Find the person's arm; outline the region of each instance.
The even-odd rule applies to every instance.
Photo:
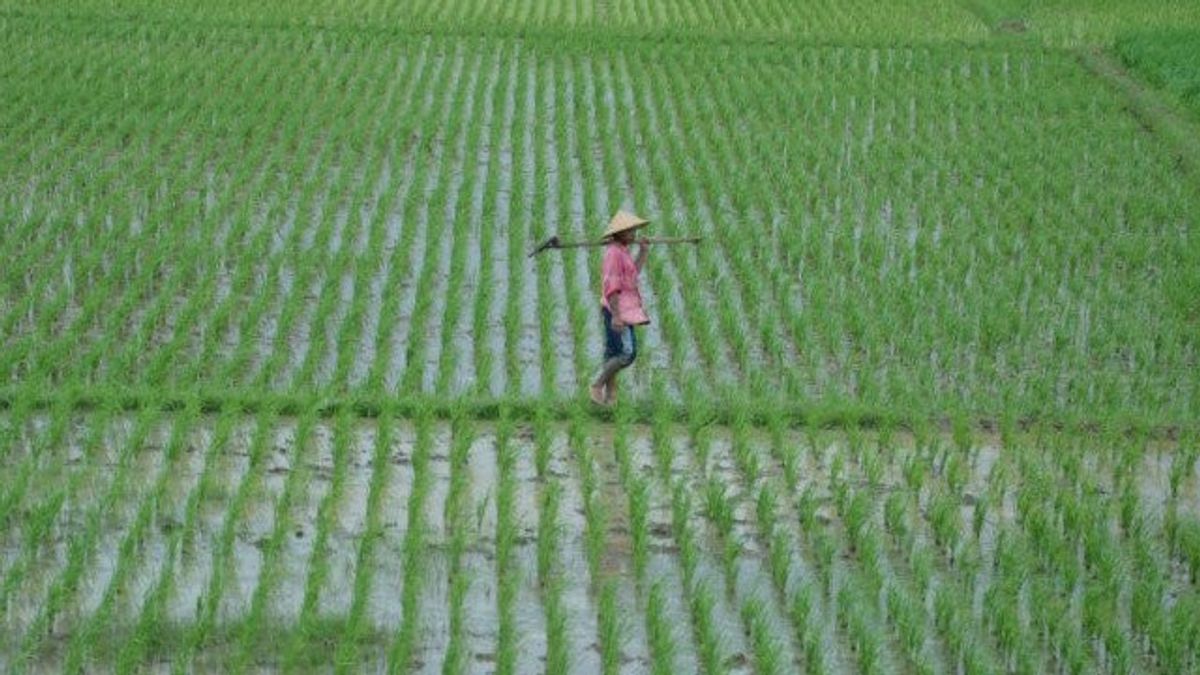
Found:
[[[644,238],[641,238],[637,240],[639,247],[637,256],[635,260],[635,264],[638,270],[642,270],[648,254],[649,246],[648,240]]]

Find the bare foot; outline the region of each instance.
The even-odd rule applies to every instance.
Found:
[[[591,385],[589,389],[590,398],[595,404],[603,406],[607,405],[607,400],[605,396],[604,387],[601,385]]]
[[[616,405],[618,398],[618,388],[614,377],[614,379],[607,384],[605,400],[607,405],[612,406]]]

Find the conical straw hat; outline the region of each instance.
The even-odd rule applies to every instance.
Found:
[[[608,238],[622,231],[636,229],[647,225],[650,221],[623,210],[618,210],[611,220],[607,228],[601,238]]]

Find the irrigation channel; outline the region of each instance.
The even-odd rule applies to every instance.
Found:
[[[219,413],[183,410],[83,411],[64,405],[41,409],[16,406],[0,415],[4,468],[0,482],[0,593],[4,615],[0,671],[118,670],[406,670],[414,672],[970,672],[1075,670],[1175,672],[1194,667],[1200,530],[1196,444],[1029,433],[1012,436],[604,422],[585,416],[554,420],[455,419]]]

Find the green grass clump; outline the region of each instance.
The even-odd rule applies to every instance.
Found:
[[[1200,120],[1200,30],[1177,29],[1134,33],[1120,37],[1113,47],[1124,63],[1149,82],[1173,95],[1189,107],[1196,120]]]

